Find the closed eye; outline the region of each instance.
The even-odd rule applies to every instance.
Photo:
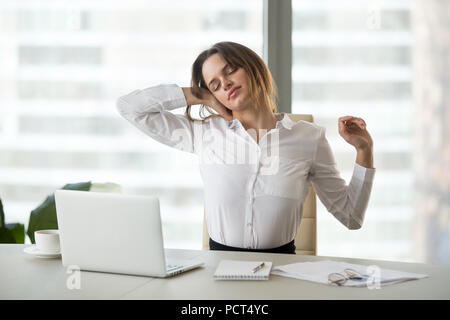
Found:
[[[238,68],[235,67],[231,69],[228,73],[228,75],[232,74],[236,71],[237,71]],[[214,89],[213,91],[217,91],[220,87],[220,82]]]

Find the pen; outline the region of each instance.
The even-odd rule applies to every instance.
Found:
[[[252,272],[253,273],[254,273],[261,269],[265,266],[265,262],[262,262],[262,263],[251,270]]]

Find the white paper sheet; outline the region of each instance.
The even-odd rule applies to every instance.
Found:
[[[363,280],[358,280],[348,279],[343,286],[376,288],[382,286],[410,280],[414,280],[428,277],[428,275],[405,272],[381,268],[374,265],[359,265],[342,262],[326,260],[326,261],[311,262],[297,263],[273,267],[271,274],[326,284],[329,284],[328,277],[330,273],[338,273],[345,275],[344,270],[348,268],[352,269],[365,276]]]

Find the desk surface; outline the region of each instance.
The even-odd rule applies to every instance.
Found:
[[[41,259],[27,255],[22,250],[28,245],[0,244],[0,299],[156,299],[221,300],[241,299],[260,300],[341,299],[450,299],[450,267],[411,263],[315,256],[255,253],[167,249],[167,257],[190,259],[197,259],[206,263],[203,267],[166,279],[81,271],[80,276],[80,289],[69,289],[67,284],[72,274],[63,266],[60,259]],[[381,287],[380,289],[337,287],[306,281],[272,275],[268,281],[213,281],[213,273],[221,259],[252,260],[272,261],[274,266],[298,262],[327,260],[344,261],[357,264],[374,265],[384,268],[429,275],[428,278]]]

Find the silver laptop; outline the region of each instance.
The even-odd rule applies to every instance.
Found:
[[[80,270],[115,273],[156,277],[169,277],[201,266],[203,262],[190,260],[172,260],[166,259],[164,248],[159,199],[154,197],[81,191],[57,190],[55,194],[55,198],[62,259],[63,266],[77,266]]]

